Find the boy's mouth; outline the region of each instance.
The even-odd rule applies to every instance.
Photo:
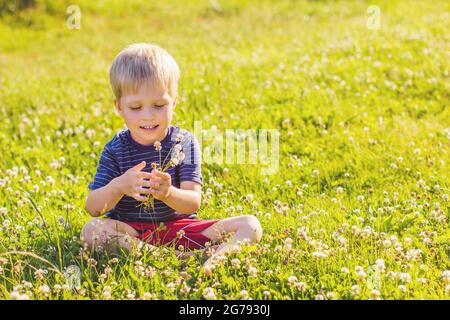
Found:
[[[140,128],[146,131],[152,131],[156,130],[156,128],[160,125],[156,125],[152,126],[140,126]]]

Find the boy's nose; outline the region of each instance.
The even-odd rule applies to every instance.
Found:
[[[150,119],[150,120],[154,118],[155,114],[151,107],[149,108],[144,108],[143,115],[144,118],[146,119]]]

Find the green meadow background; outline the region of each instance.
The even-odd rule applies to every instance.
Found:
[[[0,0],[0,299],[450,299],[449,227],[450,119],[449,96],[449,2],[444,0],[422,1],[126,1],[92,1]],[[258,216],[264,231],[261,243],[244,246],[217,265],[212,278],[203,275],[203,251],[185,261],[176,260],[173,248],[162,248],[153,254],[139,251],[129,255],[121,253],[114,257],[83,251],[79,241],[80,230],[90,217],[83,207],[103,146],[124,125],[113,109],[113,99],[108,76],[110,63],[121,49],[134,42],[155,42],[167,50],[177,61],[181,70],[178,105],[172,123],[192,131],[194,121],[202,121],[203,130],[215,126],[222,134],[227,129],[277,129],[280,133],[279,171],[274,175],[262,175],[260,165],[203,164],[204,194],[199,218],[222,218],[245,214]],[[67,6],[76,4],[81,10],[80,29],[69,29]],[[380,30],[368,28],[368,6],[375,5],[380,9]],[[79,282],[66,275],[69,267],[80,271]]]

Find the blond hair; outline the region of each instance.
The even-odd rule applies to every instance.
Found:
[[[147,43],[137,43],[129,46],[122,50],[115,58],[110,69],[110,82],[116,99],[120,99],[124,94],[137,92],[140,86],[145,85],[149,86],[162,85],[169,93],[172,97],[176,97],[179,77],[179,68],[175,60],[163,49],[155,44]]]

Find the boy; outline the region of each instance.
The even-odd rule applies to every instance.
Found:
[[[197,141],[192,134],[171,124],[173,110],[176,106],[179,69],[174,59],[163,49],[153,44],[133,44],[125,49],[116,56],[110,69],[110,80],[115,97],[115,111],[123,118],[127,128],[112,138],[104,147],[93,182],[88,185],[90,190],[86,203],[86,209],[93,218],[81,230],[81,240],[91,250],[101,247],[106,250],[114,250],[119,247],[129,250],[134,246],[142,246],[144,242],[152,245],[173,244],[191,249],[205,249],[205,243],[220,240],[224,234],[233,233],[233,237],[227,242],[220,245],[212,256],[206,261],[204,271],[210,275],[215,257],[237,247],[237,242],[246,239],[255,242],[261,239],[262,231],[259,221],[252,215],[234,217],[221,220],[195,220],[196,212],[200,208],[202,183],[201,166],[201,155]],[[182,153],[181,161],[174,161],[165,171],[160,169],[164,164],[163,159],[172,159],[174,149]],[[145,210],[141,203],[150,195],[154,197],[153,209]],[[105,213],[107,218],[97,218]],[[159,228],[162,221],[166,228]]]

